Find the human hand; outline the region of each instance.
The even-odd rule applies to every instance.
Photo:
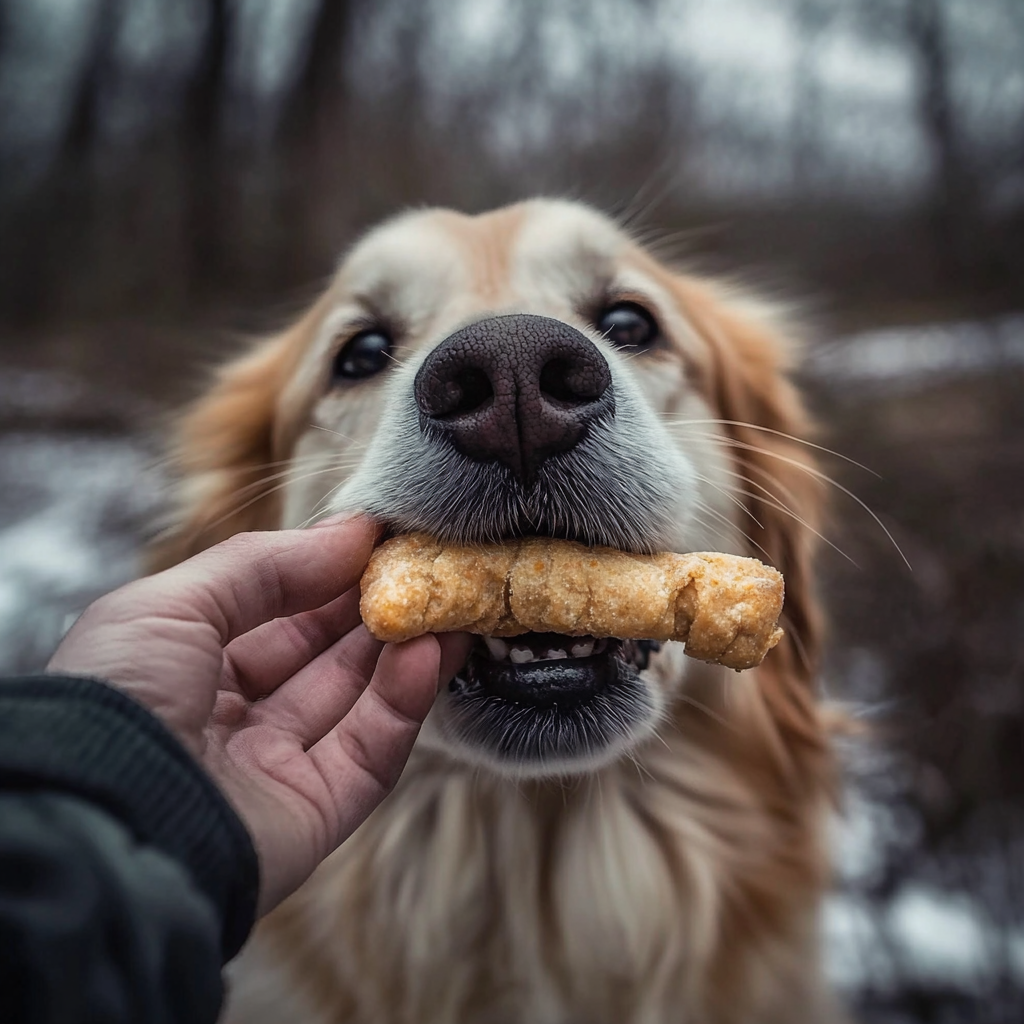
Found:
[[[139,701],[163,720],[225,792],[252,834],[261,866],[259,913],[265,913],[302,883],[322,859],[351,834],[396,783],[440,683],[447,682],[464,660],[469,640],[465,635],[422,636],[399,645],[385,645],[372,638],[360,621],[358,581],[374,544],[374,526],[366,519],[353,519],[312,529],[241,534],[161,573],[126,585],[89,606],[55,652],[48,670],[101,677]]]

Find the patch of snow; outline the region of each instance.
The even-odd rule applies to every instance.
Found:
[[[983,977],[991,960],[990,951],[996,930],[977,903],[965,895],[941,891],[921,884],[906,885],[890,906],[887,913],[891,935],[898,948],[901,959],[912,975],[922,980],[944,979],[950,982],[967,984]]]
[[[39,670],[70,623],[92,599],[138,575],[137,552],[156,510],[161,481],[143,444],[123,437],[78,437],[24,432],[0,436],[0,560],[0,664],[6,672]]]
[[[873,904],[861,897],[843,893],[833,895],[827,903],[823,920],[823,934],[828,978],[842,991],[853,992],[868,984],[885,987],[892,979],[892,965],[880,940],[877,910]]]
[[[888,394],[914,390],[956,377],[1024,367],[1024,315],[1018,314],[988,321],[939,324],[916,328],[897,328],[863,333],[820,345],[809,351],[803,365],[803,373],[837,390],[852,385],[859,389]]]
[[[923,985],[939,982],[975,991],[985,988],[1001,959],[1002,933],[978,902],[965,894],[944,891],[931,886],[913,882],[904,886],[887,905],[852,893],[838,893],[828,901],[823,924],[828,975],[835,984],[848,992],[867,987],[883,991],[911,980]],[[1018,981],[1024,982],[1024,932],[1017,930],[1008,937],[1006,954],[1011,969]]]

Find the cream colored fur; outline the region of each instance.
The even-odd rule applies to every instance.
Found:
[[[663,711],[653,730],[633,737],[627,753],[610,763],[580,763],[568,777],[519,780],[474,764],[430,720],[398,787],[366,824],[303,888],[262,923],[233,970],[232,1024],[348,1022],[360,1024],[788,1024],[841,1019],[822,977],[818,915],[828,873],[822,832],[835,779],[827,739],[813,693],[818,617],[811,587],[813,536],[820,501],[807,450],[794,436],[808,431],[799,400],[785,377],[788,347],[777,329],[726,288],[665,268],[606,218],[574,203],[536,201],[475,218],[438,210],[406,215],[371,234],[352,251],[325,295],[294,327],[230,367],[184,420],[177,453],[186,479],[173,529],[157,550],[157,564],[173,562],[236,530],[299,525],[320,511],[348,507],[375,472],[375,441],[390,429],[403,374],[456,327],[495,312],[528,312],[561,318],[596,337],[577,301],[598,287],[643,303],[656,314],[667,341],[658,351],[630,359],[608,352],[613,368],[659,418],[656,454],[691,474],[666,547],[734,550],[772,560],[787,576],[786,640],[759,669],[739,674],[690,662],[668,644],[643,676]],[[406,325],[403,363],[390,377],[340,389],[329,386],[329,361],[368,302],[385,304]],[[283,467],[282,487],[272,491],[264,482]]]

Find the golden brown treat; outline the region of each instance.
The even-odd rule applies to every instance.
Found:
[[[531,538],[501,545],[451,546],[418,532],[394,538],[376,549],[362,578],[361,614],[370,632],[381,641],[398,642],[429,632],[463,631],[492,636],[511,636],[531,631],[616,638],[685,641],[687,655],[738,669],[756,666],[783,635],[777,624],[784,599],[782,574],[752,558],[713,553],[639,555],[546,538]]]

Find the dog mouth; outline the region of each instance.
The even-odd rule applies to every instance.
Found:
[[[653,641],[569,637],[552,633],[529,633],[507,638],[480,637],[462,669],[449,684],[447,726],[454,737],[489,761],[526,771],[567,771],[587,759],[613,748],[654,715],[653,699],[639,676],[660,644]]]

